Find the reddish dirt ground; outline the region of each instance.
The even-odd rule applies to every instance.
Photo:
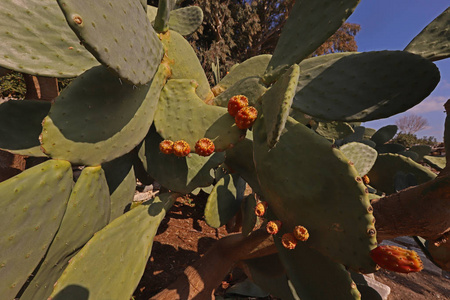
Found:
[[[208,226],[203,219],[203,214],[205,202],[205,197],[196,197],[195,200],[187,198],[179,198],[167,215],[159,229],[154,243],[151,257],[147,264],[145,272],[134,295],[135,300],[147,300],[170,284],[182,273],[184,269],[202,256],[217,239],[227,234],[226,228],[222,227],[217,230]],[[388,300],[419,300],[450,299],[450,280],[432,273],[424,271],[413,274],[403,274],[382,270],[375,274],[376,279],[392,288]],[[245,275],[238,270],[234,270],[232,276],[228,276],[217,290],[217,294],[224,294],[226,288],[241,280],[245,279]],[[276,299],[270,297],[258,299]],[[239,298],[243,299],[255,299],[257,298]]]

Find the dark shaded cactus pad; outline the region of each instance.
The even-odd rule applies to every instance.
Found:
[[[84,46],[103,64],[124,79],[135,84],[145,84],[153,78],[162,59],[163,53],[163,48],[160,41],[139,1],[131,0],[101,0],[93,1],[71,0],[58,0],[58,3],[63,11],[69,25],[78,36]]]

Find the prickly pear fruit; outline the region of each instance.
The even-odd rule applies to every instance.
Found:
[[[297,240],[304,241],[308,240],[309,236],[309,233],[307,229],[303,226],[298,225],[298,226],[295,227],[293,233],[294,236]]]
[[[180,157],[184,157],[190,154],[190,147],[188,143],[187,142],[183,140],[178,140],[180,141],[176,141],[173,145],[173,152],[176,156]]]
[[[366,183],[366,185],[370,183],[370,180],[368,176],[366,175],[365,174],[362,178],[362,179],[364,183],[365,185]]]
[[[172,154],[173,152],[173,148],[174,142],[170,140],[164,140],[159,144],[159,148],[162,153],[167,154]]]
[[[203,156],[208,156],[210,155],[214,152],[215,148],[214,144],[210,139],[206,138],[201,138],[203,139],[198,140],[195,146],[195,151],[198,155]]]
[[[281,221],[277,220],[273,221],[269,221],[266,226],[266,229],[268,233],[274,235],[278,233],[281,227],[282,223]]]
[[[373,249],[370,253],[371,258],[382,268],[393,271],[401,273],[420,272],[423,268],[423,264],[420,258],[416,252],[412,250],[408,250],[395,246],[378,246],[377,248]]]
[[[297,244],[297,240],[293,233],[284,233],[282,237],[282,245],[286,248],[291,250],[295,248]]]
[[[265,213],[268,205],[267,202],[263,201],[257,204],[255,208],[255,215],[259,217],[265,216],[264,215]]]
[[[228,112],[231,116],[235,117],[239,110],[247,106],[248,106],[248,99],[246,96],[242,95],[237,95],[232,97],[231,97],[228,103]]]
[[[240,109],[237,113],[235,117],[235,121],[238,128],[241,129],[246,129],[251,127],[257,118],[258,112],[256,108],[252,106],[247,106],[245,107]]]

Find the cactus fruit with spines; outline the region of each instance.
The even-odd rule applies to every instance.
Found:
[[[404,51],[382,51],[363,53],[340,53],[308,58],[311,53],[334,33],[357,6],[359,0],[296,0],[273,55],[265,54],[253,57],[237,65],[212,89],[193,50],[183,35],[191,33],[202,23],[203,14],[198,7],[177,8],[172,0],[160,0],[160,8],[146,7],[143,0],[43,0],[32,0],[22,5],[20,1],[10,1],[2,7],[0,23],[10,22],[16,25],[8,31],[1,31],[0,67],[38,76],[77,77],[53,102],[12,101],[0,104],[0,148],[18,154],[44,157],[48,160],[0,184],[0,222],[6,238],[0,240],[0,295],[11,300],[20,292],[23,299],[130,299],[144,271],[159,224],[178,196],[203,190],[209,193],[205,218],[212,227],[222,226],[241,213],[243,218],[241,241],[261,233],[268,238],[267,227],[276,248],[277,267],[284,275],[277,278],[285,288],[281,293],[289,299],[361,299],[347,269],[362,273],[374,273],[378,267],[371,257],[377,247],[377,230],[370,199],[374,199],[360,177],[367,173],[375,187],[389,193],[396,191],[390,185],[398,171],[414,174],[419,184],[434,179],[434,175],[410,159],[394,154],[378,154],[373,148],[385,146],[386,135],[359,126],[360,122],[388,117],[411,108],[429,95],[439,81],[439,71],[430,60],[448,57],[447,42],[427,27]],[[133,195],[139,168],[173,194],[163,194],[128,211]],[[230,115],[227,108],[230,98],[244,94],[249,101]],[[431,24],[441,32],[447,23],[448,10]],[[436,39],[432,54],[422,49],[423,40]],[[82,174],[74,185],[71,168],[83,166]],[[244,198],[247,183],[253,192]],[[387,177],[384,170],[387,163],[391,168]],[[236,247],[235,252],[248,249]]]

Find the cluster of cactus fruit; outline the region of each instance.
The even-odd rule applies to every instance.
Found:
[[[52,103],[32,100],[10,101],[0,104],[0,148],[15,154],[46,158],[44,162],[0,184],[0,225],[6,238],[0,240],[0,295],[6,299],[130,299],[144,271],[159,224],[179,195],[204,191],[208,196],[204,217],[209,226],[220,227],[241,213],[243,236],[248,236],[257,228],[255,214],[271,220],[264,229],[283,238],[273,238],[277,251],[269,269],[264,261],[247,261],[255,283],[284,299],[361,299],[350,272],[373,273],[380,266],[398,271],[418,271],[421,265],[415,254],[378,246],[370,199],[379,197],[380,192],[395,193],[393,178],[399,187],[426,182],[436,177],[402,152],[391,153],[383,130],[377,133],[354,123],[389,117],[413,107],[427,97],[439,82],[439,71],[432,61],[449,57],[446,33],[450,8],[442,13],[402,51],[379,51],[363,53],[338,53],[310,58],[310,54],[333,34],[355,9],[360,0],[327,1],[323,0],[296,0],[273,55],[259,55],[237,65],[212,89],[195,54],[183,36],[194,32],[204,19],[199,7],[176,8],[175,1],[160,0],[158,8],[148,6],[145,0],[30,0],[4,2],[0,14],[1,35],[0,66],[31,75],[64,78],[76,77]],[[169,191],[129,210],[136,186],[136,176],[145,183],[150,176]],[[252,195],[243,196],[247,184],[252,188]],[[282,270],[279,277],[273,277],[273,269]],[[195,154],[190,155],[191,145],[195,145]],[[74,176],[73,170],[80,170],[81,176]]]

